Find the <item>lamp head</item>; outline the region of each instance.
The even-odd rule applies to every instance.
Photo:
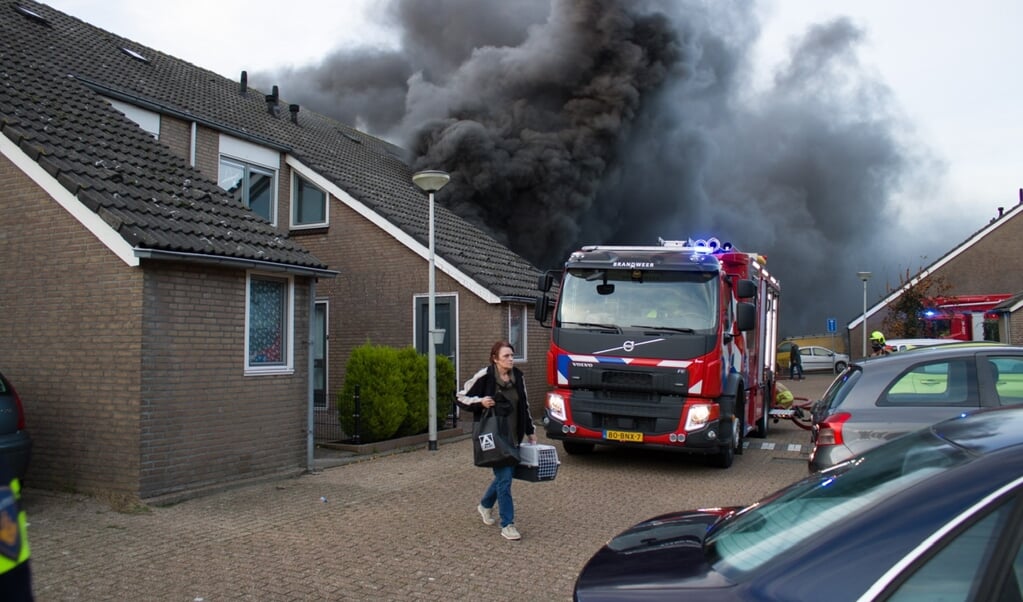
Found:
[[[441,189],[450,179],[450,175],[446,172],[438,170],[425,170],[413,174],[412,179],[415,184],[421,189],[426,192],[435,192]]]
[[[857,274],[859,278],[860,279],[864,282],[865,282],[870,279],[871,276],[871,272],[858,272]]]

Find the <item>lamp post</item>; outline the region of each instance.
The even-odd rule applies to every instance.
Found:
[[[858,272],[857,274],[863,283],[863,303],[862,326],[863,332],[862,357],[867,358],[866,348],[867,332],[866,333],[867,326],[866,321],[867,299],[867,282],[871,276],[871,272]]]
[[[436,396],[437,391],[436,374],[436,348],[438,333],[442,341],[443,333],[436,330],[435,281],[435,244],[434,193],[442,188],[450,179],[450,175],[444,171],[434,170],[416,172],[412,177],[413,183],[429,195],[429,282],[428,305],[428,338],[427,342],[428,358],[428,404],[429,438],[428,449],[432,451],[437,450],[437,409]]]

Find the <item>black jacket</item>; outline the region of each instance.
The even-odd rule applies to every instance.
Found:
[[[496,398],[497,379],[494,366],[490,365],[481,369],[468,380],[461,391],[457,395],[457,402],[460,407],[474,413],[474,421],[478,421],[484,408],[481,404],[484,397]],[[517,368],[513,368],[515,387],[519,397],[516,444],[520,443],[525,435],[535,435],[535,429],[529,408],[525,387],[524,374]]]

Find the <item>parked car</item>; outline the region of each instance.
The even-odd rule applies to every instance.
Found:
[[[984,343],[960,343],[921,347],[852,364],[836,378],[814,406],[811,439],[813,446],[809,460],[809,470],[822,470],[912,430],[970,410],[1023,403],[1023,347]]]
[[[781,373],[788,370],[790,361],[790,354],[793,341],[783,341],[778,344],[776,351],[776,362],[777,370]]]
[[[799,351],[803,372],[826,371],[834,373],[840,373],[848,366],[850,359],[848,355],[836,352],[830,349],[820,346],[809,346],[805,347],[800,347]]]
[[[0,373],[0,452],[5,458],[8,464],[20,479],[24,479],[27,470],[32,445],[32,441],[26,428],[26,420],[22,402],[13,385]]]
[[[871,450],[857,458],[801,480],[745,508],[715,508],[667,514],[643,521],[613,538],[586,563],[575,582],[575,601],[683,600],[694,601],[751,600],[1023,600],[1023,522],[1018,517],[1023,505],[1023,407],[979,411],[925,428]]]

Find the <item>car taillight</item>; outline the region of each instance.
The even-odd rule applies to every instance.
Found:
[[[15,406],[18,413],[17,430],[26,430],[26,425],[25,414],[22,403],[18,394],[12,385],[7,388],[12,395],[15,402]]]
[[[820,422],[817,428],[816,445],[820,446],[829,445],[837,445],[843,443],[842,430],[843,424],[852,416],[847,412],[842,412],[831,416],[830,416]]]

